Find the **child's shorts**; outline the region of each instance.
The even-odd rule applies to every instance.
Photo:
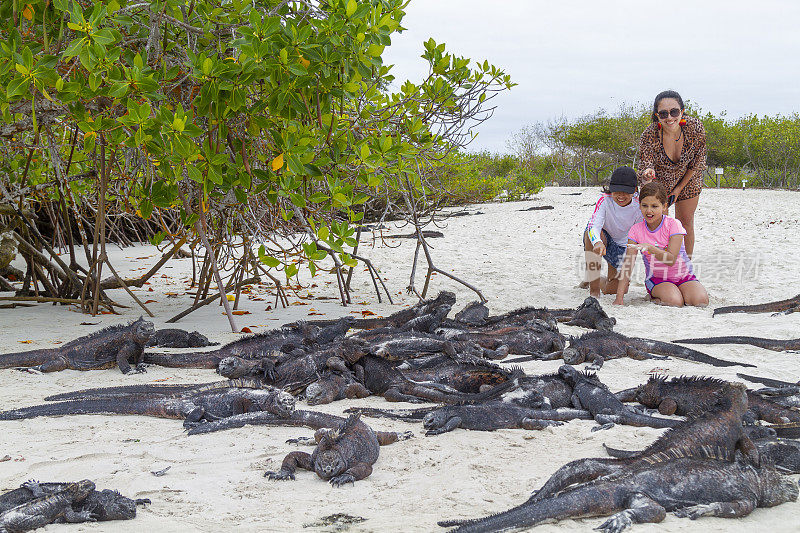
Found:
[[[611,238],[610,234],[605,229],[601,229],[601,234],[604,234],[606,238],[606,253],[603,257],[608,263],[612,267],[619,270],[626,252],[626,246],[621,246]]]
[[[645,280],[645,286],[647,290],[648,294],[652,295],[652,289],[657,285],[661,283],[668,282],[675,284],[676,286],[680,286],[684,283],[697,280],[696,276],[692,273],[690,273],[685,276],[679,279],[680,280],[665,279],[654,277]]]

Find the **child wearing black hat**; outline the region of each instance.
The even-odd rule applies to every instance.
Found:
[[[616,293],[618,272],[626,251],[629,230],[635,224],[643,220],[637,196],[637,174],[631,167],[623,166],[613,170],[609,184],[595,205],[594,211],[586,227],[583,237],[586,265],[585,279],[589,286],[591,296],[599,296],[601,292],[608,294]],[[601,277],[601,256],[608,264],[608,274],[606,279]]]

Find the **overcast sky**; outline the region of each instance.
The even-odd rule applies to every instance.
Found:
[[[487,60],[510,73],[517,86],[492,100],[498,107],[493,118],[479,127],[479,137],[470,146],[470,150],[506,151],[506,139],[525,126],[559,116],[574,118],[604,108],[612,112],[622,102],[652,104],[653,96],[669,87],[709,112],[727,111],[729,117],[796,112],[800,104],[800,1],[791,0],[664,2],[617,0],[596,1],[580,0],[412,0],[402,24],[408,30],[395,36],[383,59],[394,66],[393,73],[398,80],[421,81],[427,74],[426,63],[420,58],[425,40],[432,36],[437,43],[446,43],[448,51],[476,60]]]

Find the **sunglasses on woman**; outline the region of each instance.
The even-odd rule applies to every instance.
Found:
[[[679,117],[681,113],[681,109],[677,108],[673,108],[668,111],[666,110],[661,110],[656,113],[660,119],[665,119],[669,116],[675,118]]]

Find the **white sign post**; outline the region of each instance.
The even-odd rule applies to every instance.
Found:
[[[716,185],[718,189],[720,186],[720,182],[722,174],[723,176],[724,168],[722,167],[716,167],[715,169],[716,181]]]

